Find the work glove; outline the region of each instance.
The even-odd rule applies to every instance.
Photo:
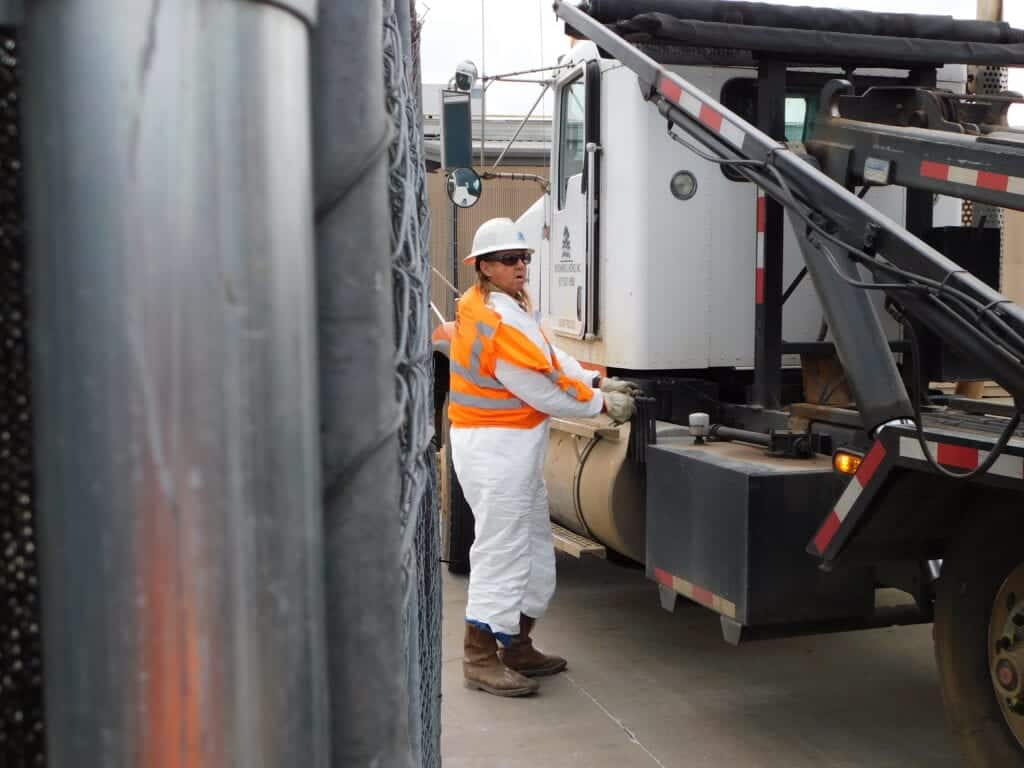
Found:
[[[635,385],[629,382],[613,377],[608,378],[602,378],[599,385],[600,390],[605,393],[620,393],[629,395],[633,397],[640,393],[640,389]]]
[[[604,407],[605,411],[612,419],[615,423],[623,423],[629,421],[632,417],[635,411],[635,405],[634,398],[629,394],[613,391],[604,393]]]

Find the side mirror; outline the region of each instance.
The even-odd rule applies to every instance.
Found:
[[[449,175],[447,185],[447,193],[450,200],[459,208],[471,208],[478,202],[482,194],[482,179],[476,171],[470,168],[456,168]]]

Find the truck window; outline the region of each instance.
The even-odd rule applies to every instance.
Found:
[[[787,142],[803,142],[812,134],[814,126],[814,119],[818,106],[818,91],[799,91],[788,94],[785,103],[785,137]],[[739,78],[728,81],[723,87],[720,101],[729,109],[752,124],[757,125],[757,81],[749,78]],[[745,181],[742,177],[732,169],[723,166],[723,173],[733,181]]]
[[[558,179],[559,187],[558,206],[561,210],[564,206],[567,187],[569,178],[583,172],[585,153],[585,87],[582,76],[565,87],[562,92],[561,97],[559,136],[559,168]]]
[[[785,102],[785,134],[787,142],[801,142],[805,139],[806,121],[808,106],[807,99],[802,96],[787,96]]]

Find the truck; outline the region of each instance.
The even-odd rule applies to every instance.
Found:
[[[546,471],[556,547],[572,554],[591,553],[641,564],[670,611],[682,596],[718,613],[726,641],[933,622],[936,658],[949,727],[969,766],[1024,766],[1024,456],[1019,406],[1024,396],[1024,310],[998,292],[1001,243],[994,221],[1000,208],[1024,209],[1024,132],[1009,128],[1006,114],[1019,95],[968,90],[968,73],[1024,64],[1024,33],[1005,24],[900,13],[877,14],[710,0],[593,0],[579,5],[556,1],[554,10],[577,41],[555,82],[550,188],[518,222],[536,253],[528,286],[554,341],[590,368],[634,382],[643,394],[631,424],[554,419]],[[467,571],[473,520],[448,461],[443,480],[442,538],[451,570]],[[929,381],[994,380],[1008,393],[1000,403],[932,391]],[[433,333],[439,425],[446,386],[448,326]]]

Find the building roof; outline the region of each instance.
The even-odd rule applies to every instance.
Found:
[[[551,119],[531,117],[505,155],[503,164],[519,166],[548,166],[550,161],[551,137]],[[493,163],[507,146],[522,122],[522,117],[498,116],[486,118],[484,155],[485,163]],[[439,166],[441,154],[440,129],[440,115],[428,112],[429,107],[425,103],[424,128],[424,149],[428,170],[434,170]],[[472,130],[474,158],[480,157],[480,115],[475,115],[472,121]]]

